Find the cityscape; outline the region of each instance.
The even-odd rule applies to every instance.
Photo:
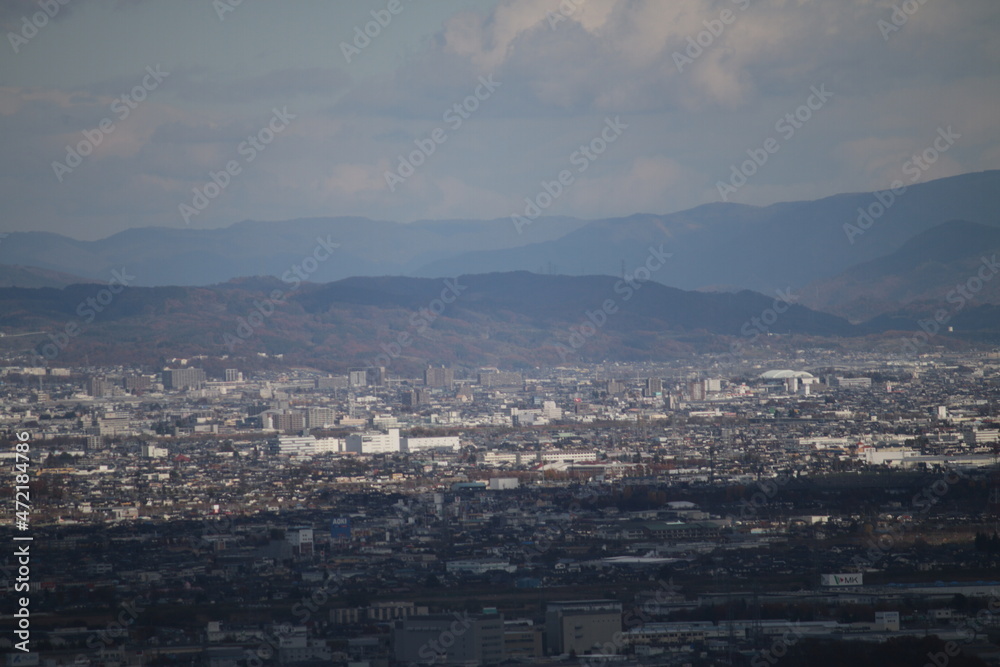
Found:
[[[859,0],[294,0],[5,0],[0,3],[0,211],[0,667],[1000,667],[1000,115],[1000,6],[995,1]]]

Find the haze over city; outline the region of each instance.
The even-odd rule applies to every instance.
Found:
[[[0,183],[0,485],[0,579],[5,667],[689,667],[730,666],[977,667],[1000,664],[1000,46],[1000,6],[988,0],[392,0],[264,2],[257,0],[8,0],[0,5],[0,131],[5,147]]]

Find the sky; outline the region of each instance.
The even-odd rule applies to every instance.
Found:
[[[1000,167],[1000,4],[993,0],[577,0],[4,0],[0,5],[0,136],[5,154],[0,167],[1,232],[48,231],[90,241],[135,227],[216,228],[247,219],[280,221],[306,217],[353,216],[399,221],[557,215],[591,219],[644,213],[665,214],[720,200],[757,205],[887,188],[912,173],[924,180]]]

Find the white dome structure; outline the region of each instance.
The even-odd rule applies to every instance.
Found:
[[[784,370],[771,370],[759,375],[760,379],[767,380],[783,380],[791,378],[802,379],[812,379],[816,378],[810,373],[804,371]]]

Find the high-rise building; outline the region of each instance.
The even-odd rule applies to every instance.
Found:
[[[365,369],[366,371],[367,382],[368,386],[384,386],[387,381],[387,373],[385,367],[377,366],[373,366]]]
[[[368,386],[368,374],[366,369],[356,369],[349,372],[349,383],[351,387],[361,387]]]
[[[225,382],[239,382],[243,381],[243,374],[237,369],[225,369]]]
[[[424,384],[428,387],[433,387],[450,388],[454,383],[454,374],[453,370],[443,366],[437,367],[429,366],[424,372]]]
[[[658,378],[650,378],[646,380],[646,385],[644,391],[644,397],[655,397],[662,396],[662,380]]]
[[[165,389],[172,390],[177,390],[201,387],[207,380],[204,370],[197,368],[182,368],[180,369],[166,369],[162,371],[162,381]]]
[[[95,377],[97,376],[88,378],[87,383],[87,394],[96,398],[101,398],[111,396],[113,391],[112,387],[113,387],[112,383],[103,377]]]
[[[688,391],[691,401],[704,401],[706,396],[704,381],[700,380],[690,381],[688,387]]]
[[[322,428],[328,428],[336,424],[337,414],[335,410],[331,408],[319,407],[309,407],[306,413],[306,419],[305,428],[311,429]]]

